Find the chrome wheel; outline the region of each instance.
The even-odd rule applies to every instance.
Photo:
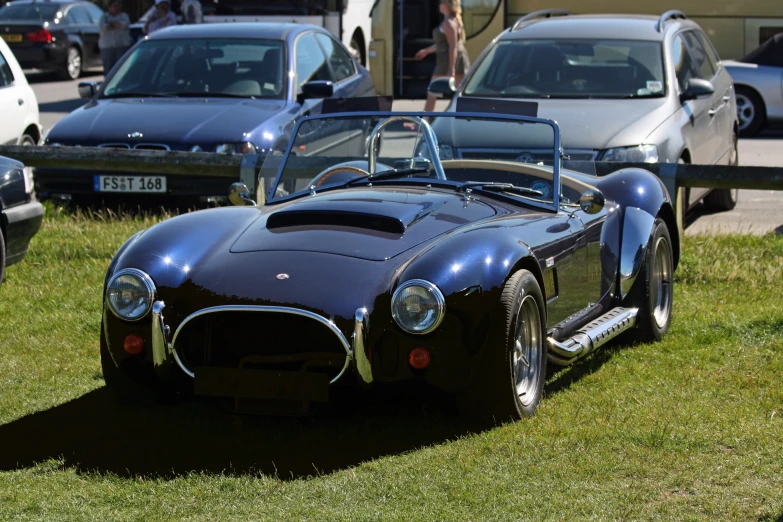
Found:
[[[67,72],[70,78],[76,79],[80,76],[82,67],[82,61],[81,56],[79,52],[75,47],[71,47],[68,52],[67,63]]]
[[[736,103],[737,107],[739,130],[745,130],[750,126],[756,116],[755,112],[756,112],[755,106],[749,98],[743,94],[737,93],[736,96]]]
[[[537,400],[537,391],[543,353],[543,340],[541,334],[541,323],[539,307],[533,295],[526,295],[523,299],[518,313],[512,364],[516,389],[519,400],[523,406],[529,406]]]
[[[653,317],[658,327],[662,328],[668,324],[671,311],[672,295],[673,286],[672,283],[672,252],[668,240],[664,237],[659,237],[656,244],[654,261],[653,261],[650,299],[653,311]]]

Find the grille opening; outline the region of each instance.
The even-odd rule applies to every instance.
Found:
[[[177,340],[176,349],[186,367],[192,371],[195,367],[204,366],[269,370],[321,372],[329,375],[330,380],[337,376],[345,364],[346,352],[338,337],[326,326],[312,319],[292,314],[276,312],[218,312],[199,317],[191,321],[184,327]]]

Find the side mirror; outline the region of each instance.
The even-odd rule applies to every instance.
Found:
[[[301,86],[301,92],[297,97],[297,101],[301,104],[304,100],[314,98],[328,98],[334,95],[334,87],[332,81],[310,81]]]
[[[236,182],[231,185],[229,191],[229,201],[236,206],[243,206],[250,205],[255,206],[256,202],[250,198],[248,187],[244,183]]]
[[[596,214],[603,210],[605,203],[604,195],[599,190],[588,190],[581,195],[580,200],[580,204],[581,210],[588,214]]]
[[[453,98],[456,92],[457,88],[453,77],[448,77],[444,78],[439,78],[431,82],[428,87],[428,91],[439,98]]]
[[[712,96],[715,92],[714,87],[709,81],[702,79],[698,79],[694,78],[689,80],[686,84],[684,91],[680,95],[681,102],[685,102],[691,100],[708,97]]]
[[[98,85],[94,82],[80,82],[78,85],[78,91],[80,98],[84,98],[89,99],[93,98],[98,89]]]

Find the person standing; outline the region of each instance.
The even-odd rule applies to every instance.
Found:
[[[198,24],[203,23],[203,13],[200,1],[198,0],[184,0],[181,7],[184,21],[185,24]]]
[[[419,50],[415,56],[416,60],[422,60],[430,54],[436,53],[436,65],[431,80],[443,77],[453,77],[457,86],[458,86],[470,66],[469,58],[464,44],[466,37],[462,18],[460,0],[441,0],[439,7],[440,12],[444,17],[443,22],[433,30],[434,44],[426,48]],[[424,110],[429,113],[434,109],[436,98],[428,93]]]
[[[121,11],[121,4],[119,0],[111,0],[108,6],[108,11],[104,12],[99,22],[99,47],[101,59],[104,67],[104,75],[108,75],[115,65],[129,48],[131,44],[129,27],[130,20],[127,14]]]
[[[155,0],[156,10],[155,14],[149,19],[145,25],[145,33],[149,35],[163,28],[176,25],[177,21],[176,16],[171,10],[170,4],[168,0]]]

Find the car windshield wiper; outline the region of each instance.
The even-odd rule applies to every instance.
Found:
[[[195,92],[172,92],[170,93],[165,93],[164,96],[173,97],[205,98],[212,97],[234,98],[238,98],[255,99],[257,96],[227,93],[215,92],[205,92],[201,93]]]
[[[113,94],[103,95],[102,98],[126,98],[149,97],[167,97],[168,95],[160,93],[131,92],[118,92]]]
[[[506,192],[514,194],[527,196],[530,195],[542,197],[543,196],[543,192],[533,189],[514,185],[509,183],[485,182],[466,182],[459,185],[456,189],[461,190],[477,188],[477,189],[495,192]]]
[[[429,172],[430,167],[417,167],[402,169],[391,169],[348,180],[343,186],[348,186],[361,181],[373,182],[371,181],[382,179],[389,179],[408,176],[409,175],[419,173]]]

